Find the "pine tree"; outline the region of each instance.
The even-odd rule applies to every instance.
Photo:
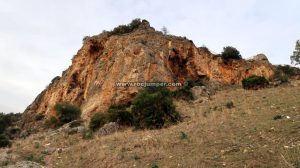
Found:
[[[300,41],[299,39],[296,43],[295,49],[292,56],[290,57],[291,61],[292,64],[299,65],[300,63]]]

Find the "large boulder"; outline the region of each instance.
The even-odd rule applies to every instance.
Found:
[[[258,54],[250,59],[253,61],[264,62],[269,62],[269,61],[266,55],[261,53],[262,54]]]
[[[106,124],[97,131],[97,135],[100,136],[108,135],[118,131],[120,129],[120,125],[118,123],[114,122],[111,122]]]

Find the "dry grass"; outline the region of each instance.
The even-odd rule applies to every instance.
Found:
[[[102,167],[150,167],[154,163],[160,167],[202,167],[206,168],[211,167],[234,167],[239,168],[243,167],[247,168],[254,167],[300,167],[300,87],[279,87],[253,91],[248,91],[241,89],[227,89],[220,91],[212,97],[212,100],[201,103],[195,104],[182,101],[176,102],[177,109],[185,116],[184,122],[164,129],[157,130],[134,131],[130,128],[121,132],[106,136],[89,140],[83,140],[79,134],[75,135],[65,135],[62,133],[41,133],[33,135],[26,139],[15,142],[10,152],[23,157],[31,154],[37,157],[43,155],[46,167],[55,167],[59,168],[76,167],[93,167],[97,168]],[[62,148],[63,153],[42,154],[43,149],[51,147]],[[227,108],[226,104],[232,100],[234,108]],[[284,115],[283,119],[273,120],[275,115]],[[291,119],[286,119],[287,115]]]

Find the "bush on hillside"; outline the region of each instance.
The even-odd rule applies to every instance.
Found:
[[[275,67],[274,74],[272,77],[272,80],[276,81],[287,82],[289,78],[296,75],[296,74],[300,74],[300,69],[298,69],[298,68],[287,65],[279,65]]]
[[[237,59],[236,60],[242,59],[242,58],[239,51],[235,48],[230,46],[225,47],[223,48],[223,52],[221,54],[222,59],[225,60]]]
[[[97,113],[95,113],[91,118],[89,124],[89,129],[93,131],[95,131],[100,128],[108,122],[107,115],[107,114],[99,112]]]
[[[56,112],[57,112],[58,118],[61,124],[67,123],[77,119],[80,118],[81,114],[81,111],[79,107],[72,105],[68,103],[57,103],[54,108],[55,108]]]
[[[4,134],[0,134],[0,148],[2,148],[10,146],[11,143],[10,142],[8,138],[8,136],[7,138]]]
[[[20,113],[10,113],[8,114],[0,113],[0,134],[1,134],[10,126],[15,122],[16,122],[20,119],[21,115]]]
[[[265,78],[266,77],[253,75],[249,77],[242,80],[242,84],[244,89],[257,89],[266,87],[269,83],[267,79]]]
[[[142,92],[137,95],[133,101],[132,114],[133,114],[134,124],[135,127],[145,129],[143,128],[154,129],[158,129],[168,125],[169,124],[178,122],[181,118],[179,113],[175,110],[175,105],[174,107],[173,102],[170,91],[163,87],[156,87],[156,89],[151,88],[147,88]]]
[[[45,117],[45,115],[41,113],[38,113],[35,117],[35,121],[39,121],[44,119]]]
[[[183,87],[178,89],[172,92],[172,97],[176,98],[176,99],[191,100],[193,99],[193,94],[192,96],[191,88],[189,86],[185,86]]]
[[[44,127],[46,128],[50,128],[54,129],[60,126],[61,126],[61,124],[57,118],[53,116],[51,116],[51,117],[45,120],[44,123]]]
[[[131,126],[133,123],[133,115],[129,112],[126,110],[126,106],[122,106],[123,105],[119,106],[111,106],[107,112],[108,117],[108,121],[111,122],[116,122],[120,125],[122,125]]]
[[[127,106],[121,105],[112,105],[108,110],[107,112],[103,113],[95,113],[92,117],[90,121],[89,128],[93,131],[94,131],[100,128],[106,124],[107,123],[111,122],[115,122],[119,124],[120,125],[131,126],[133,123],[133,115],[128,111],[126,109]]]
[[[4,132],[7,127],[11,125],[11,118],[5,114],[4,113],[0,113],[0,134]]]
[[[201,86],[205,85],[201,82],[200,81],[188,80],[184,83],[186,83],[185,86],[182,87],[176,90],[171,93],[172,97],[176,98],[177,99],[189,100],[193,100],[193,98],[194,100],[193,95],[191,91],[191,87],[192,88],[195,86]]]

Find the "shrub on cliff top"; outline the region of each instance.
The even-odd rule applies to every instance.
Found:
[[[175,110],[175,107],[172,100],[171,93],[170,91],[163,87],[158,87],[155,89],[151,88],[147,88],[142,92],[137,95],[133,101],[132,114],[133,114],[134,122],[134,126],[137,128],[145,128],[154,129],[161,128],[172,123],[176,123],[176,122],[180,121],[181,118],[179,113]]]
[[[120,25],[112,30],[113,31],[109,31],[107,32],[108,34],[109,35],[121,35],[123,34],[132,32],[134,30],[139,27],[139,26],[142,22],[139,18],[135,18],[137,19],[132,20],[130,24],[126,25]]]
[[[239,51],[235,48],[230,46],[225,47],[223,48],[223,52],[221,54],[222,59],[225,60],[238,59],[236,60],[242,59],[242,58]]]
[[[56,112],[57,112],[58,118],[61,123],[62,124],[70,122],[79,118],[80,118],[81,112],[80,108],[71,104],[63,102],[64,103],[57,103],[54,108],[55,108]]]
[[[266,87],[269,83],[267,79],[265,78],[266,77],[253,75],[249,77],[242,80],[242,84],[244,89],[257,89],[261,88]]]

